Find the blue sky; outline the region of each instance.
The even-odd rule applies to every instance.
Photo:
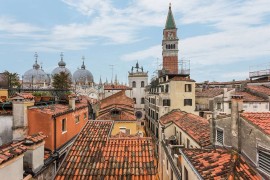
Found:
[[[206,80],[224,81],[235,79],[248,79],[249,66],[259,65],[262,69],[269,63],[270,49],[270,0],[207,0],[203,1],[199,0],[128,0],[23,0],[0,0],[0,72],[7,70],[23,75],[24,72],[31,68],[34,62],[34,53],[38,52],[39,57],[38,61],[42,64],[44,70],[49,73],[56,67],[60,57],[60,52],[64,52],[64,59],[69,69],[73,72],[83,63],[81,57],[85,55],[85,62],[87,69],[91,71],[97,83],[101,75],[103,82],[107,76],[109,81],[113,75],[109,65],[114,65],[114,72],[121,82],[127,82],[127,73],[137,61],[149,72],[150,79],[162,59],[161,50],[162,32],[165,24],[169,3],[172,2],[172,8],[178,29],[179,44],[180,46],[179,59],[188,59],[191,63],[191,77],[198,82]]]

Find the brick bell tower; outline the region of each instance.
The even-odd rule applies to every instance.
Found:
[[[171,8],[171,4],[170,3],[165,27],[163,31],[162,51],[163,61],[163,69],[168,70],[166,71],[170,74],[178,74],[178,42],[179,40],[177,36],[177,30],[176,26],[172,12]]]

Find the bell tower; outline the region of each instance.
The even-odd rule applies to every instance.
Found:
[[[168,70],[166,71],[170,74],[178,74],[178,42],[179,40],[177,36],[177,30],[176,26],[172,12],[171,8],[171,4],[170,3],[165,27],[163,31],[162,51],[163,61],[163,69]]]

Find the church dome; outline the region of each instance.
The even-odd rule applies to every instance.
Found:
[[[73,75],[73,79],[76,84],[81,83],[79,84],[83,84],[92,83],[93,81],[93,77],[92,73],[88,70],[87,70],[85,65],[83,60],[83,65],[82,63],[81,69],[76,70]]]
[[[58,73],[64,72],[69,74],[70,79],[72,79],[72,75],[70,70],[65,67],[66,65],[66,64],[63,60],[63,55],[61,52],[61,59],[58,64],[59,67],[55,68],[52,72],[51,75],[54,76],[56,74],[60,74]]]
[[[40,65],[37,62],[37,56],[38,58],[37,54],[35,54],[36,60],[35,59],[35,64],[33,65],[33,69],[31,69],[25,72],[23,76],[23,82],[27,84],[27,83],[32,84],[41,84],[46,83],[47,85],[50,81],[49,77],[48,76],[44,71],[43,69],[40,69]]]

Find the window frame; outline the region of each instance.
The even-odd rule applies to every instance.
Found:
[[[221,145],[224,145],[224,129],[220,128],[217,127],[216,130],[216,142]],[[221,132],[222,132],[222,143],[218,141],[218,131]]]
[[[270,159],[270,149],[262,146],[258,144],[257,145],[257,153],[256,151],[257,155],[257,164],[256,164],[259,170],[267,174],[270,174],[270,170],[268,171],[261,167],[259,163],[260,159],[259,151],[261,151],[265,154],[268,154],[269,156],[269,161]]]
[[[63,118],[61,121],[61,126],[62,134],[63,134],[67,132],[67,118]],[[63,128],[64,126],[64,130]],[[63,122],[64,122],[64,123],[63,124]]]
[[[81,116],[77,115],[75,117],[75,124],[81,123],[80,122],[80,117]]]
[[[192,84],[185,84],[185,92],[192,92]]]
[[[136,81],[133,81],[132,84],[132,88],[136,88]]]
[[[184,99],[184,106],[192,106],[192,100],[193,99]],[[191,103],[187,103],[190,101]]]

